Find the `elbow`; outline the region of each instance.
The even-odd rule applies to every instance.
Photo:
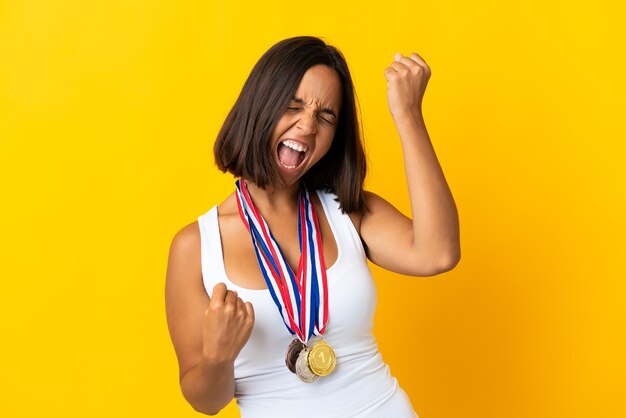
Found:
[[[221,406],[202,404],[196,403],[198,402],[193,402],[193,403],[188,400],[188,402],[192,407],[195,411],[205,415],[212,416],[214,416],[218,414],[226,405]]]
[[[192,407],[195,411],[205,415],[214,416],[218,414],[221,410],[223,408],[219,408],[212,406],[202,405],[194,403],[193,403],[188,400],[188,402]]]
[[[221,407],[217,407],[216,405],[200,403],[190,398],[183,392],[183,396],[189,405],[197,412],[205,415],[214,416],[218,414],[222,409],[225,405]]]
[[[207,410],[200,408],[198,408],[194,407],[194,410],[205,415],[213,416],[217,415],[220,411],[220,409],[211,410]]]
[[[460,260],[460,252],[456,252],[454,253],[449,253],[444,257],[440,258],[438,262],[434,263],[430,263],[430,267],[425,271],[421,270],[418,274],[414,274],[421,276],[430,277],[434,276],[450,271],[456,267]]]
[[[449,253],[442,260],[439,265],[439,273],[443,273],[449,271],[453,269],[457,266],[460,261],[461,256],[460,252],[460,248],[457,248],[456,250]]]
[[[180,387],[184,398],[187,402],[195,411],[205,415],[214,416],[221,412],[230,402],[234,396],[234,387],[232,392],[224,392],[213,387],[215,382],[210,382],[207,384],[199,378],[198,367],[197,365],[183,375],[180,381]],[[217,386],[221,386],[218,382]]]

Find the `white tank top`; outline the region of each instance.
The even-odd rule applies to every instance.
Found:
[[[236,290],[241,298],[254,304],[255,322],[250,338],[234,362],[235,396],[242,418],[347,417],[375,417],[416,418],[411,402],[383,360],[372,332],[376,298],[376,290],[360,238],[349,216],[341,212],[334,194],[317,191],[337,245],[338,259],[327,271],[329,302],[329,318],[324,337],[337,356],[336,367],[331,374],[308,384],[302,381],[285,366],[285,352],[293,338],[287,330],[268,289],[258,290],[243,288],[230,281],[225,272],[216,205],[198,219],[201,236],[201,258],[203,282],[209,297],[215,284],[222,282],[231,290]]]

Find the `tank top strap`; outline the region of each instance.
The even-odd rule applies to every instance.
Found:
[[[198,221],[201,238],[201,255],[202,273],[204,286],[210,297],[213,287],[218,283],[227,280],[225,276],[224,261],[222,257],[221,239],[219,230],[217,204],[211,208],[208,212],[198,217]]]
[[[346,254],[341,254],[345,252],[358,259],[366,260],[366,254],[360,236],[353,223],[349,215],[341,211],[339,203],[335,194],[317,189],[317,193],[323,206],[340,253],[339,258]]]

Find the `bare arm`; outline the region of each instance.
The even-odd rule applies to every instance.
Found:
[[[235,388],[234,369],[234,360],[249,337],[254,320],[252,305],[248,302],[244,303],[235,292],[228,291],[223,283],[214,287],[211,299],[207,294],[202,281],[200,250],[200,239],[198,225],[195,221],[184,228],[174,237],[170,249],[166,281],[165,297],[168,326],[179,364],[179,378],[183,395],[196,411],[211,415],[216,414],[232,400]]]
[[[207,361],[203,361],[198,365],[191,368],[181,380],[181,387],[184,397],[193,407],[196,411],[204,413],[208,415],[215,415],[231,401],[234,395],[235,386],[234,373],[234,363],[212,364]]]
[[[369,211],[364,214],[361,222],[360,233],[367,247],[368,257],[375,263],[392,271],[417,276],[428,276],[452,269],[460,259],[460,247],[458,213],[452,196],[430,140],[421,111],[422,99],[431,70],[417,54],[412,54],[410,58],[397,56],[396,61],[384,71],[388,82],[388,95],[389,105],[402,145],[407,184],[411,203],[411,218],[406,217],[384,199],[372,193],[366,195]]]

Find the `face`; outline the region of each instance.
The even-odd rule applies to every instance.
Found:
[[[288,105],[287,109],[280,118],[276,126],[271,139],[273,157],[281,180],[284,186],[289,186],[294,184],[316,163],[328,152],[336,131],[341,103],[341,83],[336,71],[325,65],[319,64],[308,69],[305,73],[294,96]]]

